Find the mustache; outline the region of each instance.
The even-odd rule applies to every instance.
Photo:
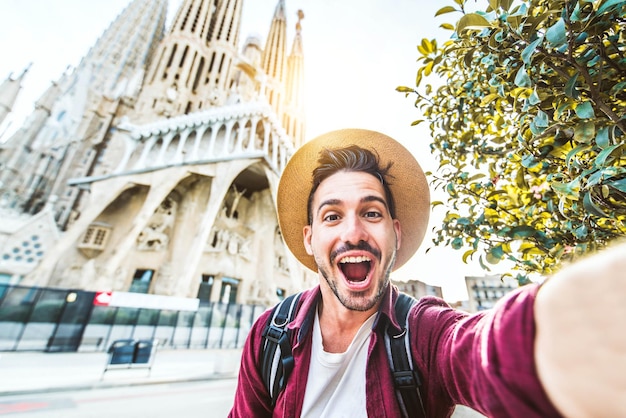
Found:
[[[335,259],[339,256],[349,251],[354,250],[360,250],[367,251],[373,254],[378,261],[381,257],[380,251],[374,248],[365,241],[360,241],[356,244],[346,243],[341,246],[335,250],[331,252],[330,257],[330,261],[334,263]]]

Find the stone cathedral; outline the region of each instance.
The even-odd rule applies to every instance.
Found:
[[[255,36],[239,42],[243,0],[184,0],[166,29],[167,0],[133,0],[111,24],[75,68],[68,70],[44,92],[21,127],[0,145],[0,283],[112,292],[131,292],[224,302],[271,304],[284,295],[312,285],[314,277],[297,263],[284,244],[277,223],[275,196],[279,175],[296,148],[304,142],[302,12],[298,11],[295,38],[288,43],[285,1],[278,0],[265,42]],[[15,79],[10,76],[0,86],[0,124],[10,110],[28,69]]]

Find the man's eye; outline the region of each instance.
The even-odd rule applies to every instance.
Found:
[[[378,218],[382,217],[382,214],[380,212],[374,211],[369,211],[365,213],[365,217],[368,218]]]
[[[336,214],[330,214],[322,218],[325,220],[323,221],[328,221],[330,222],[335,221],[339,219],[339,216]]]

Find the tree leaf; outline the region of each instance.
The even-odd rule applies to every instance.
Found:
[[[611,146],[604,149],[598,154],[595,160],[594,165],[599,168],[607,165],[607,161],[612,154],[615,153],[617,157],[621,156],[623,152],[615,152],[620,151],[624,144],[617,144],[612,146]]]
[[[603,14],[610,9],[611,9],[619,5],[624,3],[624,0],[608,0],[597,9],[596,15],[599,16]]]
[[[585,192],[583,196],[583,204],[586,211],[594,215],[602,217],[608,217],[609,215],[604,212],[598,205],[593,202],[591,195],[589,192]]]
[[[566,27],[563,18],[559,18],[559,20],[546,31],[546,38],[550,44],[554,47],[558,47],[565,43],[567,39]]]
[[[491,26],[490,22],[488,21],[482,16],[476,13],[470,13],[464,15],[459,21],[457,25],[457,32],[459,34],[465,30],[480,30]]]
[[[474,249],[470,249],[465,252],[462,257],[463,262],[466,264],[468,263],[468,258],[469,258],[477,251]]]
[[[626,193],[626,177],[622,179],[608,182],[606,184],[622,192]]]
[[[431,41],[425,38],[424,37],[421,41],[421,46],[425,52],[425,55],[432,53],[434,50],[433,45]]]
[[[513,0],[501,0],[500,2],[500,6],[506,11],[508,11],[510,9],[511,5],[513,2]]]
[[[446,6],[440,9],[435,13],[435,17],[444,14],[456,11],[458,11],[458,9],[457,9],[452,6]]]
[[[515,239],[519,239],[528,238],[534,236],[536,232],[535,228],[525,225],[521,225],[523,226],[519,226],[512,228],[508,235]]]
[[[591,102],[590,101],[586,101],[579,104],[575,107],[575,114],[582,119],[590,119],[595,117],[595,115],[593,107]]]
[[[575,99],[579,97],[579,93],[576,89],[577,85],[577,80],[580,72],[576,72],[566,83],[565,88],[565,93],[567,97],[570,97]]]
[[[605,148],[610,145],[609,131],[608,127],[603,127],[599,129],[598,130],[596,136],[596,143],[599,147],[604,148]]]
[[[491,264],[496,264],[500,261],[501,261],[504,256],[505,253],[503,249],[502,245],[497,245],[491,248],[490,248],[486,255],[486,257],[487,261]]]
[[[543,40],[543,37],[540,37],[530,44],[523,50],[521,55],[522,59],[522,60],[526,65],[530,64],[533,55],[536,50],[538,45],[540,45]]]
[[[521,67],[518,71],[515,78],[515,84],[519,87],[531,87],[531,80],[526,71],[525,67]]]

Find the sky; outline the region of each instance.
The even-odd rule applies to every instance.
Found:
[[[302,29],[305,69],[306,140],[335,129],[360,128],[380,131],[400,141],[413,153],[425,171],[435,171],[435,160],[429,150],[430,139],[427,124],[411,126],[411,122],[420,118],[413,100],[394,90],[399,85],[413,86],[418,65],[416,48],[423,38],[436,38],[443,43],[451,34],[438,26],[457,18],[454,14],[435,17],[436,10],[454,3],[447,0],[286,0],[289,41],[289,51],[293,40],[298,9],[304,10]],[[54,79],[58,79],[68,66],[75,66],[109,25],[131,0],[0,0],[0,81],[12,74],[14,78],[31,64],[13,112],[0,128],[0,136],[18,128],[25,117],[32,111],[34,103]],[[400,281],[417,279],[443,288],[444,298],[450,301],[468,299],[463,276],[488,274],[474,262],[466,266],[461,259],[463,252],[434,246],[431,235],[427,235],[416,255],[404,266],[393,273],[392,278]],[[278,0],[245,0],[244,4],[240,42],[252,34],[266,38],[273,13]],[[430,230],[441,222],[442,211],[431,213]],[[181,0],[170,0],[168,15],[173,15]],[[445,200],[445,196],[432,193],[431,200]]]

